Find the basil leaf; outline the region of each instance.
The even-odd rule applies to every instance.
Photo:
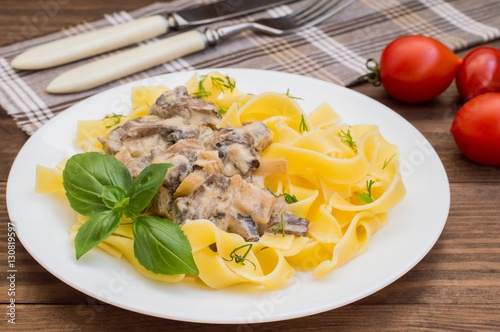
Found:
[[[120,187],[116,186],[104,186],[101,196],[103,203],[110,209],[119,208],[123,208],[127,206],[130,200],[127,196],[125,190]]]
[[[140,264],[153,273],[168,275],[181,274],[199,274],[191,252],[192,248],[187,238],[178,225],[169,220],[150,216],[138,216],[133,224],[134,244],[134,254]]]
[[[164,179],[169,168],[173,166],[172,164],[152,164],[145,168],[133,182],[130,188],[128,196],[130,197],[130,202],[125,212],[127,216],[137,215],[147,207],[156,194]]]
[[[110,236],[116,229],[120,225],[122,213],[120,210],[109,210],[100,213],[85,222],[79,229],[75,238],[75,242],[76,256],[77,260],[95,246],[97,245]]]
[[[66,194],[72,208],[77,212],[83,215],[92,217],[104,211],[109,210],[108,206],[103,202],[102,194],[104,186],[117,186],[122,188],[127,192],[131,184],[131,177],[127,168],[114,157],[95,152],[89,152],[75,155],[69,159],[63,172],[63,183]]]

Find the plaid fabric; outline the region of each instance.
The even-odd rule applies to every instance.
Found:
[[[359,0],[345,10],[320,25],[296,34],[283,37],[271,37],[249,31],[202,52],[169,62],[151,69],[88,91],[64,95],[52,95],[45,92],[45,88],[52,79],[73,67],[120,52],[116,51],[70,64],[38,71],[15,71],[9,63],[13,56],[31,47],[64,37],[130,21],[141,17],[175,11],[193,4],[193,0],[178,0],[167,4],[157,3],[129,13],[123,11],[105,15],[104,19],[91,23],[85,22],[53,34],[0,48],[0,104],[14,119],[20,128],[30,135],[52,117],[80,100],[111,87],[135,80],[166,73],[212,67],[230,67],[253,68],[288,72],[312,77],[346,86],[356,83],[359,76],[367,72],[365,65],[367,58],[378,58],[386,45],[396,37],[409,34],[420,34],[436,38],[455,51],[475,46],[500,37],[500,0]],[[217,25],[226,25],[266,16],[276,17],[288,14],[311,0],[304,0],[290,5],[277,7],[255,15],[223,22]],[[154,38],[138,45],[144,45],[158,40]],[[199,0],[199,4],[206,2]]]

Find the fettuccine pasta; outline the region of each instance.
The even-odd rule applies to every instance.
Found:
[[[255,173],[265,177],[265,186],[275,193],[294,195],[298,201],[289,205],[295,215],[310,220],[308,236],[266,234],[250,245],[241,236],[220,230],[210,220],[188,220],[182,227],[192,247],[193,257],[200,272],[198,278],[209,287],[219,289],[241,283],[252,283],[272,290],[286,287],[292,278],[295,270],[310,271],[315,278],[323,277],[364,252],[374,234],[387,223],[387,212],[398,204],[406,194],[400,172],[398,148],[384,139],[375,125],[349,125],[342,123],[341,117],[325,102],[307,115],[290,95],[270,92],[254,95],[247,95],[235,89],[210,84],[210,80],[201,81],[196,74],[185,84],[191,95],[201,88],[211,93],[206,99],[215,103],[223,116],[217,127],[240,126],[245,122],[260,120],[272,131],[274,141],[262,154],[262,168]],[[109,116],[102,120],[79,122],[76,145],[84,151],[103,151],[97,137],[106,137],[112,129],[135,117],[144,116],[155,99],[168,88],[162,86],[134,88],[132,99],[133,110],[126,116]],[[120,226],[115,233],[97,247],[117,258],[125,258],[142,276],[167,283],[180,282],[190,275],[165,276],[151,273],[139,264],[133,253],[133,235],[129,226]],[[63,165],[53,170],[39,166],[36,192],[47,193],[60,193],[63,189],[61,172]],[[240,256],[250,247],[242,263],[230,258],[235,249]],[[87,218],[80,216],[78,222],[70,230],[72,236]],[[207,76],[231,80],[214,71]],[[189,181],[178,190],[190,192]]]

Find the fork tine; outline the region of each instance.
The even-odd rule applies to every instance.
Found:
[[[356,0],[339,0],[335,1],[329,0],[316,0],[313,5],[303,6],[294,13],[284,16],[273,18],[265,18],[250,22],[227,26],[219,27],[215,29],[207,28],[204,33],[206,40],[209,45],[216,45],[219,40],[228,38],[249,29],[263,33],[278,36],[292,33],[300,31],[320,23],[351,5]]]
[[[326,4],[332,1],[330,0],[319,0],[311,6],[305,6],[298,12],[290,14],[290,18],[296,21],[300,21],[303,17],[306,17],[313,13],[320,8],[325,4]]]
[[[319,16],[321,16],[323,12],[328,12],[327,8],[329,8],[329,7],[328,3],[332,4],[330,3],[332,2],[327,2],[326,6],[323,6],[319,8],[315,8],[315,10],[308,11],[308,12],[296,17],[293,17],[293,20],[296,25],[300,26]],[[340,1],[338,0],[333,2],[335,3],[336,4]]]
[[[318,24],[332,16],[339,11],[340,11],[354,2],[354,0],[346,1],[339,0],[335,1],[327,1],[323,7],[319,10],[315,11],[311,11],[306,14],[302,15],[295,20],[295,23],[299,26],[305,25],[309,26]]]
[[[324,0],[316,0],[315,4],[313,4],[311,8],[310,4],[309,6],[302,6],[302,7],[298,9],[299,10],[288,15],[295,17],[299,17],[306,14],[308,12],[314,7],[315,9],[319,2],[320,3],[326,1]],[[325,0],[328,1],[332,1],[330,0]]]

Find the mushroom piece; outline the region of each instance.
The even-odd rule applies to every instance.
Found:
[[[269,128],[267,128],[265,124],[260,121],[254,121],[252,122],[247,122],[242,124],[242,128],[244,132],[248,134],[251,138],[251,144],[254,148],[257,153],[262,153],[266,148],[270,146],[273,141],[272,133]]]
[[[260,165],[259,159],[253,146],[252,145],[253,137],[248,134],[243,128],[237,127],[229,127],[225,128],[221,128],[215,131],[210,135],[206,136],[202,141],[208,150],[217,150],[221,159],[226,166],[227,172],[231,175],[237,174],[246,175],[251,171],[258,168]]]
[[[276,233],[276,228],[280,232],[284,229],[284,234],[291,234],[299,236],[306,236],[308,232],[309,220],[297,216],[292,213],[289,209],[288,205],[283,197],[279,197],[277,201],[272,212],[268,225],[257,225],[259,226],[258,230],[260,235],[262,235],[267,232],[268,233]],[[280,225],[282,216],[283,216],[283,225]]]
[[[212,221],[220,229],[241,235],[246,241],[258,241],[259,237],[258,228],[258,224],[268,222],[272,212],[276,199],[265,190],[256,187],[245,181],[238,175],[229,178],[218,174],[212,174],[188,196],[176,198],[172,205],[171,216],[173,221],[181,225],[187,220],[200,219],[207,219]]]
[[[191,121],[190,122],[199,126],[206,125],[214,128],[220,122],[221,117],[215,104],[201,99],[189,96],[185,87],[179,86],[172,90],[162,94],[148,112],[148,115],[155,115],[161,118],[166,119],[178,116]]]

